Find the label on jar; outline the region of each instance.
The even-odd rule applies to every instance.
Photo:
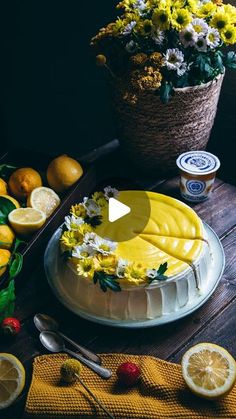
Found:
[[[188,173],[193,174],[199,175],[204,174],[208,174],[214,172],[218,170],[220,166],[220,162],[218,158],[212,154],[204,151],[194,151],[190,152],[187,152],[180,155],[177,160],[177,166],[182,170]],[[199,184],[196,188],[201,186]],[[195,187],[193,184],[193,188]]]

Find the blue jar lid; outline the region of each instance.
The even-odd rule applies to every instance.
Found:
[[[214,155],[208,152],[204,151],[191,151],[182,154],[177,158],[176,163],[179,168],[180,169],[188,173],[197,175],[204,174],[208,174],[214,172],[218,170],[220,166],[220,162],[218,158]]]

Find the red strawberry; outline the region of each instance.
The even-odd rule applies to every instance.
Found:
[[[135,384],[136,384],[140,377],[141,373],[139,366],[136,365],[136,364],[129,362],[125,362],[127,363],[122,363],[118,368],[116,372],[119,380],[120,382],[121,383],[127,386],[132,386]]]
[[[1,328],[4,334],[8,335],[12,335],[12,336],[16,335],[20,332],[21,326],[21,325],[18,319],[12,317],[8,317],[3,320],[1,324]]]

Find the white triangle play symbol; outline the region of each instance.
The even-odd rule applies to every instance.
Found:
[[[113,222],[121,218],[131,212],[131,210],[128,206],[113,198],[110,198],[109,201],[109,209],[108,218],[110,222]]]

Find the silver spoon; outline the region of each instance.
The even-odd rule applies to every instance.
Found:
[[[111,377],[112,373],[112,371],[101,366],[85,358],[81,355],[74,352],[65,347],[64,341],[62,337],[60,337],[57,333],[49,331],[44,331],[40,333],[39,337],[41,342],[43,346],[51,352],[57,353],[62,352],[64,352],[77,359],[82,363],[91,369],[103,378],[107,379]]]
[[[40,332],[45,331],[50,331],[57,332],[62,338],[68,342],[73,346],[81,353],[89,359],[98,364],[101,365],[101,359],[99,356],[80,345],[75,342],[61,332],[59,330],[59,325],[55,319],[45,314],[44,314],[39,313],[34,316],[34,323],[36,327]]]

